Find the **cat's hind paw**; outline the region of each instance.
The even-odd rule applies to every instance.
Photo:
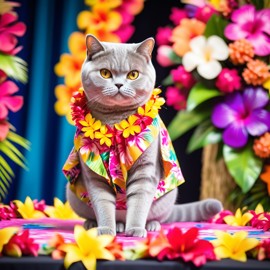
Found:
[[[146,230],[149,231],[160,231],[161,227],[161,226],[160,222],[159,222],[155,220],[147,222],[146,226]]]
[[[84,225],[83,225],[86,230],[97,227],[97,222],[95,220],[87,219],[86,221],[85,219]]]
[[[98,235],[116,235],[116,233],[112,228],[105,226],[101,227],[99,227],[97,228],[98,232]]]
[[[121,233],[123,233],[125,230],[125,224],[122,222],[117,222],[116,225],[116,232]]]
[[[127,229],[125,233],[127,235],[125,236],[140,237],[145,237],[147,236],[147,232],[145,228],[137,227],[132,227],[128,229]]]

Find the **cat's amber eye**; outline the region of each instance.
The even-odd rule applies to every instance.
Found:
[[[112,73],[107,69],[101,69],[100,72],[101,76],[106,79],[111,78],[112,77]]]
[[[136,70],[134,70],[130,71],[127,75],[127,78],[131,80],[134,80],[138,78],[139,74],[140,73]]]

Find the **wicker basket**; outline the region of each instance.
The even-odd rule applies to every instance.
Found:
[[[202,157],[202,179],[201,186],[200,199],[213,198],[219,199],[223,203],[224,209],[229,209],[227,210],[235,211],[235,207],[229,202],[228,198],[230,193],[236,186],[235,182],[229,173],[224,162],[222,158],[217,159],[218,151],[218,145],[216,144],[206,146],[203,150]]]

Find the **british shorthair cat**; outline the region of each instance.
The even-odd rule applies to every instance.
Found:
[[[159,89],[155,89],[156,72],[151,61],[151,56],[154,45],[154,39],[149,38],[138,44],[122,44],[102,42],[90,34],[86,36],[87,53],[86,59],[82,67],[82,88],[72,98],[72,116],[77,128],[74,140],[74,146],[63,168],[64,173],[69,181],[67,188],[67,198],[74,211],[80,216],[86,219],[85,224],[86,229],[97,226],[99,234],[110,234],[114,235],[118,232],[124,232],[128,236],[146,237],[147,231],[159,231],[162,223],[190,221],[204,221],[210,219],[222,209],[222,205],[218,200],[210,199],[180,205],[174,204],[177,198],[178,188],[184,181],[168,132],[158,114],[160,108],[164,102],[163,98],[159,96]]]

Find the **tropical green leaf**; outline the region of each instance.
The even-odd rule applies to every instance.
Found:
[[[14,142],[28,150],[30,149],[30,142],[26,139],[19,135],[11,131],[10,130],[7,136],[7,139]]]
[[[205,108],[202,110],[197,110],[189,111],[183,110],[178,112],[174,119],[171,122],[168,127],[168,131],[173,141],[185,133],[199,124],[204,120],[210,116],[210,110],[209,108]]]
[[[10,150],[11,151],[21,159],[21,160],[25,161],[25,159],[23,155],[12,143],[7,140],[4,140],[2,143],[6,145]]]
[[[1,151],[8,157],[17,164],[23,168],[26,169],[26,167],[24,163],[10,148],[4,143],[6,141],[4,141],[0,143],[0,151]]]
[[[187,100],[187,110],[190,111],[192,110],[202,103],[208,100],[221,95],[220,91],[214,88],[207,88],[201,83],[197,83],[191,90]]]
[[[265,7],[264,4],[265,6],[265,1],[261,0],[251,0],[251,2],[255,7],[257,10],[263,9]]]
[[[206,28],[204,32],[204,36],[209,37],[213,35],[216,35],[222,38],[223,39],[225,39],[224,32],[226,25],[227,27],[228,21],[223,18],[219,15],[215,14],[213,14],[206,24]]]
[[[162,85],[167,86],[173,84],[172,75],[171,74],[169,75],[162,81]]]
[[[3,159],[2,155],[0,155],[0,165],[7,173],[13,177],[14,177],[14,174],[11,168],[4,158]]]
[[[207,119],[196,128],[190,140],[189,141],[187,148],[187,152],[190,153],[209,144],[214,144],[220,142],[222,137],[220,132],[213,126],[210,119]]]
[[[1,53],[0,54],[0,69],[4,71],[7,75],[7,76],[11,78],[19,81],[23,83],[26,83],[28,79],[27,72],[27,63],[22,59],[16,56],[8,55]]]
[[[243,148],[239,149],[235,149],[228,146],[224,144],[223,150],[223,154],[225,162],[230,173],[236,182],[240,187],[243,193],[248,192],[252,187],[259,176],[262,169],[263,163],[262,159],[259,158],[254,155],[251,143],[249,143]]]
[[[181,64],[182,62],[182,58],[180,57],[172,50],[169,55],[169,59],[175,64]]]

